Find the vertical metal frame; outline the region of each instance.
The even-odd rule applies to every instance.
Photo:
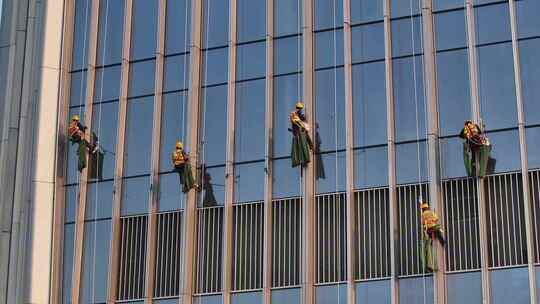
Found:
[[[76,224],[74,263],[73,281],[72,288],[72,303],[80,303],[81,299],[82,279],[84,255],[84,237],[85,227],[88,168],[84,168],[80,174],[79,185],[79,207],[77,211]],[[95,77],[98,31],[99,33],[99,0],[92,0],[89,35],[87,72],[86,93],[85,108],[86,106],[85,120],[85,125],[88,129],[88,133],[85,135],[88,139],[91,135]]]
[[[357,258],[355,236],[358,233],[356,228],[355,209],[354,184],[354,148],[353,99],[352,60],[352,44],[351,21],[351,0],[343,0],[343,10],[344,21],[343,25],[344,41],[344,68],[345,92],[346,148],[346,218],[347,242],[346,246],[347,254],[347,273],[346,277],[347,283],[347,295],[348,303],[356,303],[355,264]]]
[[[161,133],[163,80],[165,36],[166,18],[166,12],[167,0],[158,0],[158,23],[157,32],[156,59],[155,82],[153,124],[151,166],[151,190],[148,210],[150,210],[149,221],[147,235],[147,248],[148,258],[145,276],[146,286],[146,303],[151,304],[153,303],[155,281],[155,277],[157,222],[157,216],[159,200],[159,177],[161,142]]]
[[[303,199],[304,207],[302,211],[303,242],[302,247],[304,260],[302,269],[303,275],[302,284],[304,300],[304,304],[315,304],[315,289],[314,285],[315,279],[315,192],[315,181],[314,168],[316,168],[316,161],[313,151],[310,152],[312,160],[304,171],[304,195]],[[314,120],[316,111],[314,97],[314,42],[313,21],[314,17],[313,8],[313,0],[304,0],[302,28],[303,50],[303,95],[305,102],[307,111],[306,112],[308,119]],[[311,138],[314,138],[314,127],[310,131]]]
[[[111,304],[116,302],[118,291],[118,282],[120,254],[120,250],[121,242],[120,243],[121,231],[120,218],[122,198],[122,183],[125,143],[124,139],[125,137],[127,106],[128,83],[129,77],[129,62],[131,46],[131,33],[132,29],[131,25],[132,15],[133,0],[126,0],[125,5],[125,9],[123,45],[121,72],[121,86],[120,91],[117,142],[115,175],[114,186],[114,190],[112,228],[112,234],[111,257],[108,296],[108,303]]]
[[[237,0],[230,0],[229,31],[229,40],[228,44],[229,50],[228,69],[227,115],[227,138],[226,169],[224,223],[224,237],[223,246],[224,250],[223,261],[223,304],[231,304],[232,270],[232,223],[234,194],[235,176],[234,168],[235,150],[235,121],[236,117],[235,113],[236,99],[236,58],[237,48],[236,44],[237,40]]]
[[[480,121],[480,106],[478,80],[478,67],[477,58],[475,22],[474,5],[474,0],[466,0],[467,29],[469,66],[471,93],[471,108],[475,121]],[[488,246],[486,217],[486,207],[484,189],[484,179],[477,179],[478,210],[479,214],[480,242],[481,264],[482,284],[482,294],[483,304],[491,304],[490,276],[488,268]]]
[[[58,138],[56,146],[55,183],[53,229],[52,243],[51,292],[50,299],[51,303],[61,303],[63,299],[64,237],[65,194],[64,184],[65,184],[67,156],[67,138],[60,134],[66,134],[68,110],[70,100],[71,80],[70,70],[72,65],[72,54],[74,33],[75,7],[75,1],[64,1],[63,25],[62,27],[63,35],[62,50],[60,66],[60,76],[58,125],[57,130]]]
[[[432,6],[433,0],[424,0],[422,3],[422,25],[424,57],[424,85],[427,107],[428,141],[428,167],[430,202],[431,206],[439,215],[441,219],[445,218],[444,209],[441,191],[440,176],[439,129],[439,117],[437,87],[436,62],[436,53],[433,21]],[[435,246],[441,271],[437,272],[434,276],[434,302],[443,304],[446,303],[446,289],[445,262],[445,252],[443,247],[437,241]]]
[[[537,291],[535,261],[535,250],[533,213],[531,201],[530,186],[528,170],[528,150],[526,138],[525,121],[525,117],[523,101],[523,91],[521,77],[521,69],[516,9],[516,4],[515,0],[509,0],[510,19],[512,42],[515,79],[516,95],[518,118],[518,125],[520,144],[521,172],[522,178],[523,194],[526,234],[526,238],[528,261],[528,269],[530,296],[531,303],[537,303]]]
[[[398,265],[399,249],[398,243],[399,237],[398,212],[397,209],[397,190],[396,167],[395,127],[394,103],[393,88],[392,46],[391,19],[391,5],[390,0],[384,0],[384,6],[383,10],[384,18],[385,44],[385,66],[386,88],[387,110],[387,131],[388,153],[389,198],[390,235],[391,237],[390,245],[391,257],[391,303],[395,304],[399,303]]]
[[[266,89],[265,94],[266,98],[265,135],[265,166],[266,170],[265,179],[264,209],[263,214],[264,219],[263,248],[263,304],[271,304],[272,270],[273,232],[272,227],[276,224],[272,222],[273,214],[273,205],[272,201],[273,185],[273,164],[272,160],[273,154],[273,101],[274,97],[273,90],[274,84],[273,80],[274,68],[273,69],[274,59],[273,51],[274,43],[274,0],[266,0],[266,4],[267,20],[266,25],[267,29],[266,42]]]
[[[192,164],[198,165],[200,153],[199,140],[200,113],[201,71],[201,61],[202,13],[203,1],[199,0],[191,1],[191,41],[189,46],[190,50],[190,74],[188,94],[188,108],[190,112],[189,134],[189,145],[191,152],[190,156]],[[182,274],[182,285],[180,289],[180,297],[184,304],[191,304],[193,300],[194,262],[196,242],[197,212],[197,193],[194,191],[190,191],[187,196],[186,203],[184,207],[184,216],[182,233],[184,234],[183,240],[184,256]],[[196,179],[198,170],[195,170]]]

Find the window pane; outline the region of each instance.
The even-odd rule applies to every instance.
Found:
[[[524,40],[519,42],[520,52],[521,75],[525,118],[526,124],[536,124],[540,123],[540,97],[540,86],[538,85],[540,82],[540,56],[537,55],[540,53],[540,39],[533,39],[531,40]]]
[[[206,296],[194,297],[194,304],[221,304],[222,302],[222,296],[220,295],[216,295],[212,296]]]
[[[459,10],[436,14],[434,16],[434,20],[437,38],[436,43],[437,50],[441,50],[462,47],[467,47],[467,42],[466,15],[465,10]]]
[[[166,7],[166,19],[165,42],[165,54],[178,53],[189,51],[189,46],[191,30],[191,0],[168,0]]]
[[[82,303],[95,303],[106,302],[107,300],[109,265],[110,240],[111,232],[111,220],[94,222],[87,222],[85,226],[83,271],[82,284]]]
[[[366,303],[391,304],[391,285],[389,280],[380,280],[382,281],[362,282],[356,284],[357,298],[356,300],[357,304]]]
[[[302,5],[301,0],[274,0],[274,37],[285,35],[299,33],[301,32],[301,25],[300,25],[302,18],[301,14],[302,10]]]
[[[202,184],[203,191],[200,197],[199,207],[209,207],[217,205],[223,206],[225,202],[225,167],[223,166],[218,167],[206,168],[206,170],[203,179],[203,186]]]
[[[400,286],[399,301],[400,304],[416,304],[420,303],[429,304],[433,304],[434,297],[433,294],[433,279],[431,276],[423,277],[400,279],[399,282]]]
[[[67,186],[63,189],[65,189],[65,207],[64,222],[75,222],[77,216],[79,201],[79,189],[78,185],[74,185],[72,186]]]
[[[347,285],[343,284],[339,285],[335,285],[321,286],[316,287],[316,304],[347,304]]]
[[[353,85],[353,100],[354,146],[356,147],[380,144],[385,144],[387,141],[387,108],[386,97],[385,62],[378,62],[359,65],[354,65],[352,69]]]
[[[161,133],[160,166],[160,172],[166,172],[171,171],[173,167],[171,160],[171,156],[177,141],[181,141],[184,142],[184,147],[187,152],[191,151],[190,147],[187,146],[187,124],[188,116],[187,111],[186,92],[181,92],[177,93],[163,94],[162,109]]]
[[[478,48],[479,84],[479,90],[481,102],[481,106],[482,118],[488,130],[517,126],[517,116],[514,73],[512,47],[510,43],[506,43]]]
[[[133,10],[131,34],[131,45],[130,49],[131,53],[131,60],[135,60],[140,59],[154,57],[157,43],[157,23],[158,1],[138,0],[133,0]]]
[[[301,192],[301,185],[300,168],[292,168],[291,165],[292,160],[289,158],[284,159],[273,160],[273,186],[273,199],[285,198],[290,197],[300,196]]]
[[[477,44],[482,44],[511,40],[510,15],[508,7],[508,3],[502,3],[500,4],[477,7],[475,8]]]
[[[103,101],[118,100],[120,91],[121,67],[120,65],[113,66],[104,68],[96,68],[96,76],[94,88],[94,101]]]
[[[419,16],[412,19],[408,18],[396,20],[392,20],[391,24],[392,28],[392,56],[396,57],[415,54],[420,54],[422,51],[422,37],[421,39],[422,32],[422,28]],[[401,2],[407,2],[406,0]]]
[[[266,0],[237,0],[237,39],[239,43],[243,42],[256,40],[264,38],[266,34]]]
[[[492,303],[495,304],[511,303],[520,304],[530,303],[529,278],[527,268],[513,268],[515,269],[510,269],[491,271],[492,289],[491,287],[492,295]]]
[[[540,143],[540,127],[533,128],[526,128],[526,136],[528,152],[528,162],[529,168],[534,169],[540,168],[540,153],[538,153],[538,143]]]
[[[372,187],[378,187],[388,185],[388,161],[387,146],[379,147],[366,149],[354,150],[354,163],[355,167],[354,178],[354,187],[357,189],[362,189]]]
[[[433,2],[433,9],[434,11],[439,10],[449,9],[462,7],[464,6],[464,2],[461,0],[438,0]]]
[[[97,61],[97,65],[107,65],[122,62],[124,23],[124,14],[125,0],[100,0],[100,17],[98,38]]]
[[[487,134],[492,145],[491,157],[492,159],[488,164],[488,172],[490,171],[490,167],[494,167],[494,173],[507,172],[521,169],[519,135],[517,130],[513,130],[509,131],[497,132]]]
[[[383,59],[385,58],[384,39],[384,23],[377,23],[352,27],[352,63]]]
[[[316,185],[316,194],[325,193],[331,193],[345,191],[346,185],[346,177],[345,152],[340,152],[338,153],[315,154],[317,160],[316,177],[317,178]]]
[[[316,140],[320,145],[320,151],[331,151],[345,148],[345,106],[343,68],[337,69],[323,70],[315,72],[315,91],[317,123],[312,126],[316,134]]]
[[[271,298],[271,302],[274,303],[301,304],[301,289],[297,288],[293,288],[295,289],[280,289],[272,290]]]
[[[393,90],[395,106],[395,115],[396,141],[402,141],[426,138],[426,116],[425,109],[426,101],[424,96],[423,79],[423,63],[420,56],[415,57],[411,57],[393,60],[393,82],[394,86]]]
[[[302,99],[302,92],[301,75],[297,74],[295,75],[291,75],[276,77],[274,79],[274,101],[273,144],[272,143],[274,157],[282,157],[291,155],[292,134],[288,130],[290,127],[290,121],[289,116],[292,111],[294,111],[295,103]],[[310,117],[307,117],[308,121],[312,121]]]
[[[461,131],[464,121],[471,118],[471,105],[469,81],[468,58],[467,50],[456,50],[458,51],[442,52],[437,54],[437,63],[438,99],[440,126],[440,132],[442,136],[457,134]]]
[[[352,23],[359,23],[368,22],[381,19],[383,18],[383,1],[377,0],[351,0],[350,7],[351,5],[351,19]]]
[[[391,3],[391,13],[392,18],[415,15],[420,13],[419,2],[419,1],[412,0],[406,1],[408,0],[392,0]]]
[[[123,188],[121,210],[121,216],[125,216],[132,215],[148,213],[149,211],[150,178],[149,176],[142,176],[142,177],[123,179]]]
[[[423,141],[418,143],[414,143],[400,144],[396,145],[396,167],[397,184],[406,184],[425,181],[428,179],[427,164],[427,151],[426,142]]]
[[[235,202],[239,203],[260,201],[264,200],[264,176],[265,178],[264,162],[256,162],[258,163],[239,164],[235,165]]]
[[[165,57],[164,64],[164,78],[163,91],[165,92],[178,90],[187,89],[189,85],[189,54],[176,56]]]
[[[104,153],[103,166],[103,178],[106,179],[113,178],[115,174],[116,162],[117,132],[118,124],[118,102],[113,102],[109,103],[104,103],[94,104],[92,129],[97,135],[101,149]]]
[[[228,79],[228,48],[221,48],[207,51],[203,51],[203,64],[204,68],[203,75],[204,79],[203,84],[208,85],[222,83],[226,83]]]
[[[159,188],[159,207],[158,211],[163,212],[181,209],[183,209],[185,205],[185,196],[181,190],[182,188],[180,182],[179,177],[177,173],[172,173],[168,174],[164,174],[160,175]]]
[[[315,30],[320,30],[330,28],[338,27],[343,25],[343,0],[314,0],[314,6]]]
[[[448,297],[448,304],[476,303],[482,303],[482,289],[481,272],[473,272],[471,273],[453,274],[449,274],[447,279]]]
[[[237,48],[237,80],[242,80],[260,77],[264,77],[266,68],[266,42],[260,42],[251,44],[239,45]]]
[[[92,11],[92,2],[85,0],[75,0],[75,15],[73,39],[72,62],[71,70],[76,70],[86,68],[88,61],[88,55],[90,32],[89,34]]]
[[[290,37],[278,39],[274,40],[274,75],[296,72],[301,71],[302,67],[302,43],[301,36],[293,36],[295,37]]]
[[[540,2],[535,0],[524,0],[522,1],[516,1],[516,10],[518,25],[518,37],[521,38],[536,36],[540,36],[540,20],[537,15],[540,10]]]
[[[265,153],[265,108],[265,79],[238,83],[236,86],[237,90],[236,95],[236,116],[235,120],[236,124],[235,131],[235,161],[240,162],[264,159]]]
[[[135,97],[154,93],[155,79],[155,60],[150,60],[148,61],[138,62],[130,64],[129,78],[129,82],[128,97]]]
[[[113,181],[107,181],[105,182],[92,183],[88,184],[86,207],[85,220],[103,219],[112,217],[112,207],[114,204],[114,185]]]
[[[232,304],[252,304],[263,303],[262,294],[262,292],[249,292],[247,293],[238,293],[234,294],[234,292],[231,296],[232,300]]]
[[[64,227],[64,237],[63,260],[63,303],[71,303],[72,297],[72,275],[74,270],[74,266],[75,236],[75,224],[65,224]]]
[[[71,73],[70,103],[70,107],[78,106],[82,106],[86,103],[87,83],[87,76],[86,71]]]
[[[203,0],[204,25],[202,29],[203,33],[203,47],[206,48],[227,45],[228,41],[229,17],[229,0]]]
[[[463,156],[463,139],[456,137],[450,138],[441,138],[439,142],[441,167],[441,174],[443,178],[451,178],[467,176]]]
[[[321,32],[315,34],[315,66],[317,69],[342,65],[344,64],[343,58],[344,54],[343,49],[343,30],[337,30],[333,31],[329,31]]]
[[[203,104],[203,122],[201,143],[200,145],[202,152],[202,163],[204,163],[208,166],[225,163],[225,154],[227,127],[227,85],[222,86],[210,87],[202,90]]]
[[[124,161],[124,176],[131,176],[143,174],[148,174],[150,171],[150,163],[152,144],[153,116],[153,96],[136,99],[128,100],[128,109],[126,127]]]

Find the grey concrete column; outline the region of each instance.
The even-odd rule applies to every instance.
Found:
[[[523,102],[523,92],[521,76],[520,49],[519,51],[518,31],[516,11],[516,4],[515,0],[509,0],[509,4],[511,27],[512,42],[514,66],[516,94],[520,145],[521,171],[522,175],[523,197],[525,220],[528,263],[530,298],[531,303],[537,303],[537,291],[536,276],[534,238],[534,226],[533,213],[531,201],[530,190],[528,158],[528,150],[526,138],[525,121],[525,116]]]

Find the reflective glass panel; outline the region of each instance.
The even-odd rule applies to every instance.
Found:
[[[232,304],[256,304],[260,303],[261,304],[263,303],[262,292],[249,292],[245,293],[240,293],[232,294],[231,296]]]
[[[86,222],[85,227],[82,280],[82,293],[81,297],[83,303],[99,303],[106,302],[107,298],[109,271],[109,257],[110,247],[111,225],[111,220],[104,220],[95,222]]]
[[[124,24],[124,14],[125,0],[100,0],[99,27],[98,37],[97,62],[98,65],[106,65],[118,63],[122,60]]]
[[[467,176],[467,174],[464,163],[463,152],[463,140],[458,137],[452,137],[450,138],[441,138],[439,142],[440,155],[441,169],[441,174],[443,178],[449,178],[462,177]]]
[[[130,65],[129,78],[129,82],[128,97],[135,97],[144,95],[153,94],[155,85],[155,60],[148,60],[150,61],[135,62]]]
[[[218,167],[206,168],[203,178],[202,185],[203,190],[200,196],[199,207],[211,207],[217,205],[223,206],[225,201],[225,166],[220,166]]]
[[[391,13],[392,18],[415,15],[420,13],[419,1],[413,0],[391,0]]]
[[[103,169],[102,174],[104,179],[113,178],[115,174],[116,162],[116,157],[118,118],[118,102],[112,102],[108,103],[104,103],[94,104],[93,113],[93,119],[92,126],[93,132],[97,135],[101,150],[104,154],[103,163]]]
[[[221,304],[222,302],[222,296],[220,295],[215,295],[211,296],[206,296],[194,297],[194,304]]]
[[[540,12],[540,2],[535,0],[524,0],[520,1],[516,1],[516,10],[518,26],[518,37],[520,38],[531,37],[540,35],[540,18],[538,18],[538,12]]]
[[[242,80],[260,77],[264,77],[266,68],[266,41],[257,43],[238,45],[237,50],[237,80]]]
[[[528,149],[528,162],[529,168],[534,169],[540,168],[540,153],[537,152],[537,146],[540,141],[540,127],[533,128],[526,128],[526,137]]]
[[[266,32],[266,0],[237,0],[237,39],[239,43],[243,42],[256,40],[265,38]]]
[[[517,112],[514,73],[513,56],[511,43],[505,43],[478,48],[479,84],[479,91],[481,102],[481,108],[482,118],[488,130],[517,126]]]
[[[223,164],[225,163],[225,154],[227,127],[227,85],[211,87],[202,90],[203,106],[201,110],[203,113],[203,121],[201,141],[200,145],[202,152],[202,162],[208,166],[212,165]]]
[[[347,304],[347,285],[342,284],[340,285],[334,285],[320,286],[316,287],[316,304]]]
[[[173,168],[171,157],[177,141],[183,141],[185,151],[189,153],[192,150],[187,145],[188,136],[186,132],[187,131],[188,109],[186,102],[186,92],[180,92],[176,93],[163,94],[162,107],[161,128],[160,171],[165,172],[171,171]]]
[[[336,153],[316,154],[317,161],[316,174],[317,181],[316,182],[316,194],[325,193],[329,193],[345,191],[346,183],[346,176],[345,153],[343,152]]]
[[[273,182],[273,186],[272,190],[274,199],[292,197],[299,196],[301,193],[301,185],[300,168],[292,168],[292,161],[289,157],[284,159],[278,159],[273,161],[273,176],[272,174]]]
[[[469,81],[468,58],[467,50],[456,50],[458,51],[441,52],[437,54],[437,79],[440,133],[443,136],[457,134],[461,131],[464,121],[472,117]]]
[[[291,75],[276,77],[274,79],[274,99],[273,144],[273,156],[276,157],[291,156],[292,133],[287,130],[290,128],[290,120],[289,116],[292,111],[294,111],[295,103],[302,99],[302,90],[301,75],[295,74],[296,75]],[[308,123],[312,118],[307,117]]]
[[[343,47],[343,30],[337,30],[333,31],[328,31],[320,32],[315,34],[315,67],[318,69],[328,67],[333,67],[343,65],[344,61],[343,56],[344,56]]]
[[[477,44],[483,44],[504,41],[510,40],[511,38],[510,15],[508,7],[508,3],[502,3],[500,4],[477,7],[475,8],[476,28],[476,39]]]
[[[122,66],[118,65],[108,67],[96,69],[96,75],[94,87],[94,101],[102,101],[119,100],[120,91],[121,67]]]
[[[280,289],[272,290],[271,299],[272,303],[279,303],[296,304],[300,304],[301,302],[301,289],[295,288],[293,289]]]
[[[160,175],[159,188],[159,212],[163,212],[181,209],[183,209],[185,204],[185,196],[181,190],[182,188],[178,174],[176,173],[164,174]]]
[[[385,55],[384,44],[384,23],[380,22],[381,23],[376,23],[352,27],[352,63],[384,59]]]
[[[86,71],[82,71],[78,72],[70,73],[71,77],[70,100],[70,107],[78,106],[82,106],[86,103],[87,83],[87,76]]]
[[[352,69],[352,75],[353,83],[352,87],[353,95],[353,102],[354,146],[356,147],[380,144],[385,144],[387,141],[387,108],[386,99],[385,62],[377,62],[358,65],[354,65]]]
[[[265,178],[264,162],[255,162],[257,163],[239,164],[235,165],[235,202],[239,203],[260,201],[264,200],[264,176]]]
[[[149,211],[150,179],[150,176],[141,176],[143,177],[129,178],[123,180],[123,188],[121,210],[121,216],[135,215],[140,214],[148,213]]]
[[[464,2],[461,0],[438,0],[433,2],[433,7],[434,11],[441,10],[457,8],[462,7],[464,6]]]
[[[293,36],[274,40],[274,75],[296,72],[300,71],[302,68],[302,43],[301,36]]]
[[[134,99],[128,101],[124,157],[124,176],[131,176],[150,173],[150,166],[152,143],[153,117],[153,96]]]
[[[236,110],[235,145],[235,161],[240,162],[264,159],[265,151],[265,87],[265,79],[259,80],[237,83],[236,88]]]
[[[114,181],[107,181],[105,182],[92,183],[88,184],[86,205],[85,220],[103,219],[112,217],[112,213],[114,202]]]
[[[226,83],[228,79],[228,48],[222,48],[205,51],[203,51],[203,85],[208,85],[222,83]]]
[[[86,68],[88,61],[88,54],[90,35],[92,8],[92,1],[84,0],[75,0],[75,13],[72,55],[72,70],[76,70]]]
[[[153,57],[155,56],[157,41],[157,25],[158,1],[138,0],[133,0],[131,34],[131,44],[130,48],[131,56],[130,60],[135,60]]]
[[[491,155],[490,154],[491,159],[488,164],[488,172],[493,171],[495,173],[507,172],[521,169],[519,135],[517,130],[506,131],[489,133],[488,136],[492,146]]]
[[[382,281],[361,282],[356,284],[356,291],[357,295],[356,300],[357,304],[366,303],[391,304],[391,282],[388,280],[380,280]]]
[[[433,294],[433,279],[430,275],[425,277],[421,277],[401,279],[399,281],[400,286],[399,301],[400,304],[416,304],[420,303],[429,304],[433,304],[434,297]]]
[[[383,146],[381,147],[376,147],[372,148],[355,150],[353,155],[355,168],[354,169],[354,187],[357,189],[363,189],[371,187],[378,187],[388,185],[388,161],[387,146]]]
[[[274,36],[276,37],[284,35],[293,34],[301,32],[302,10],[302,0],[274,0]]]
[[[191,0],[167,0],[166,11],[165,47],[165,54],[178,53],[189,51],[189,46],[191,30]]]
[[[491,271],[491,280],[492,286],[491,290],[492,294],[491,296],[493,304],[501,304],[506,303],[521,304],[530,303],[529,278],[527,268],[514,268],[512,269],[508,269]]]
[[[482,289],[481,272],[472,272],[470,273],[465,273],[449,274],[447,278],[448,304],[476,303],[482,303]]]
[[[319,146],[319,151],[331,151],[345,148],[345,108],[344,85],[344,72],[342,68],[337,69],[323,70],[315,72],[315,95],[317,122],[315,125],[311,124],[315,132],[315,137],[314,141],[318,142]]]
[[[377,0],[350,0],[351,12],[351,19],[352,23],[359,23],[368,22],[376,20],[379,20],[383,18],[383,1]]]
[[[427,163],[427,151],[426,142],[423,141],[418,143],[412,142],[414,143],[400,144],[396,145],[396,168],[397,184],[405,184],[428,180]]]
[[[320,30],[330,28],[338,27],[343,25],[343,0],[314,0],[314,18],[315,30]]]
[[[76,184],[72,186],[67,186],[63,189],[65,189],[65,205],[64,222],[68,223],[69,222],[75,222],[78,210],[79,198],[78,194],[79,190],[79,188]]]
[[[203,0],[203,5],[204,23],[202,28],[203,40],[202,38],[203,47],[207,48],[227,45],[228,40],[229,18],[229,0]]]
[[[63,265],[63,303],[71,303],[72,297],[72,277],[74,264],[75,238],[75,224],[65,224],[64,227],[64,232]]]
[[[524,40],[519,42],[521,70],[521,76],[523,96],[523,104],[526,124],[536,124],[540,123],[540,86],[538,85],[540,82],[540,56],[538,56],[540,49],[540,39],[533,39],[531,40]]]
[[[413,19],[409,18],[394,20],[391,21],[392,31],[392,56],[396,57],[415,54],[420,54],[422,51],[422,37],[421,39],[422,32],[421,17],[414,17]]]
[[[434,21],[436,32],[436,46],[437,50],[441,50],[450,49],[467,46],[467,27],[465,10],[458,10],[456,11],[452,11],[440,13],[434,15]]]
[[[178,90],[187,89],[189,85],[189,54],[176,56],[165,57],[164,64],[164,76],[163,91],[165,92]]]

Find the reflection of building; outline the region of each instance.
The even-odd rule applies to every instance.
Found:
[[[3,2],[1,60],[3,96],[0,159],[3,234],[0,255],[0,297],[1,302],[14,303],[17,298],[36,303],[96,303],[177,303],[268,303],[535,303],[540,201],[540,163],[536,146],[540,139],[540,90],[540,25],[536,16],[540,6],[537,0],[485,1],[442,1],[424,0],[421,12],[417,0],[304,0],[300,6],[298,0],[86,0],[64,1],[7,0]],[[494,171],[483,180],[465,177],[459,132],[465,119],[483,120],[493,145]],[[71,114],[80,114],[85,125],[97,134],[105,153],[103,181],[89,180],[86,169],[79,176],[74,148],[66,142],[65,130]],[[321,138],[317,157],[303,173],[290,168],[290,139],[288,115],[300,98],[306,103],[306,113]],[[424,273],[421,260],[419,195],[430,201],[442,218],[448,245],[437,251],[442,271],[435,275]],[[182,140],[194,163],[204,165],[203,192],[183,195],[169,160],[175,141]],[[324,177],[317,178],[317,159],[324,165]],[[218,204],[203,203],[212,194]]]

